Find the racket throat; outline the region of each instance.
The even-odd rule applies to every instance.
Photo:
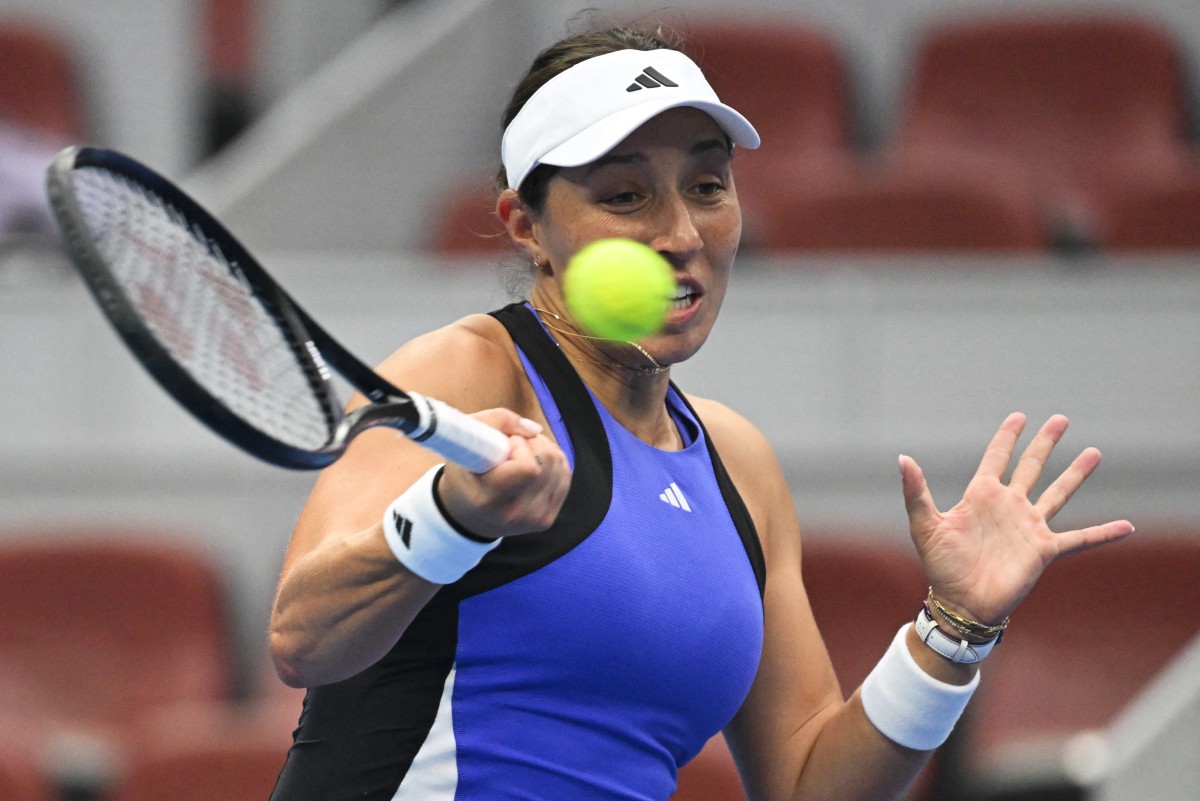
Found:
[[[420,441],[431,436],[436,428],[436,418],[428,401],[422,396],[410,394],[409,399],[392,396],[358,408],[345,415],[339,422],[330,443],[337,447],[344,448],[346,443],[363,431],[371,428],[386,427],[397,429],[410,438]]]

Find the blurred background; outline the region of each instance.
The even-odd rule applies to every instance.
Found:
[[[768,434],[789,477],[807,538],[806,579],[847,692],[862,679],[925,593],[908,544],[894,459],[903,451],[920,461],[942,506],[957,500],[995,426],[1013,409],[1028,413],[1032,427],[1059,411],[1073,420],[1049,473],[1092,444],[1106,460],[1057,521],[1064,529],[1126,516],[1138,525],[1137,539],[1057,563],[1021,609],[964,721],[910,793],[916,799],[1200,799],[1200,323],[1200,6],[1191,0],[807,0],[714,0],[671,4],[609,1],[599,18],[674,26],[724,98],[756,122],[765,145],[734,157],[746,234],[723,317],[705,351],[673,374],[684,389],[734,405]],[[117,148],[178,180],[225,223],[341,342],[373,362],[413,335],[510,300],[510,278],[523,267],[497,235],[489,197],[506,97],[535,52],[563,35],[587,3],[537,0],[107,0],[0,0],[0,606],[0,763],[0,799],[265,799],[303,697],[275,680],[265,652],[266,619],[288,536],[314,476],[281,472],[234,451],[173,405],[123,349],[58,251],[41,186],[45,163],[65,143]],[[719,738],[682,774],[679,798],[740,799]]]

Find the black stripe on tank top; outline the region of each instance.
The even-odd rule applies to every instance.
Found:
[[[569,490],[557,520],[546,531],[507,538],[458,582],[443,589],[442,593],[464,598],[498,587],[545,566],[568,552],[586,539],[606,517],[612,496],[612,457],[603,423],[586,387],[567,358],[542,328],[540,323],[524,304],[515,303],[491,313],[506,329],[544,381],[561,413],[574,451],[574,467]]]
[[[765,561],[756,527],[740,494],[724,466],[711,437],[700,418],[682,391],[672,382],[672,386],[680,399],[689,410],[693,418],[701,427],[717,483],[729,513],[745,549],[757,581],[760,597],[765,593],[766,574]]]
[[[440,602],[436,596],[415,618],[395,647],[379,662],[347,680],[309,688],[289,752],[270,799],[276,801],[390,801],[431,730],[457,649],[457,602]]]

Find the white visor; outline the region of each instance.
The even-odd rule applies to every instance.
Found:
[[[502,158],[510,188],[517,188],[537,165],[580,166],[603,156],[645,122],[664,111],[676,107],[695,107],[708,113],[736,145],[754,150],[761,140],[750,122],[735,110],[721,103],[698,66],[683,53],[670,49],[617,51],[585,60],[550,79],[532,95],[507,128],[502,139]]]

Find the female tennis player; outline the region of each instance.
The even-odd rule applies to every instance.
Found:
[[[508,435],[511,452],[506,462],[479,476],[447,464],[392,431],[369,431],[321,475],[294,531],[274,606],[269,642],[279,673],[287,683],[310,691],[273,799],[442,799],[668,799],[679,768],[724,729],[751,799],[878,799],[900,794],[953,726],[979,681],[978,666],[997,641],[1008,616],[1055,557],[1130,534],[1126,520],[1055,534],[1048,524],[1098,464],[1100,453],[1089,447],[1035,500],[1029,494],[1068,421],[1055,415],[1036,432],[1005,482],[1026,419],[1015,413],[1001,423],[960,503],[940,512],[915,461],[900,456],[901,483],[912,537],[932,587],[865,682],[847,698],[839,687],[801,581],[801,537],[789,490],[768,442],[748,421],[719,403],[686,395],[670,382],[670,367],[694,355],[712,331],[730,279],[742,225],[730,154],[760,141],[750,122],[718,100],[697,65],[660,35],[613,28],[568,38],[539,54],[516,90],[505,120],[497,213],[534,274],[528,300],[487,315],[471,316],[401,346],[379,369],[386,378],[465,409]],[[628,237],[652,246],[673,266],[679,288],[665,330],[636,344],[594,340],[583,335],[562,303],[563,266],[581,246],[608,237]]]

